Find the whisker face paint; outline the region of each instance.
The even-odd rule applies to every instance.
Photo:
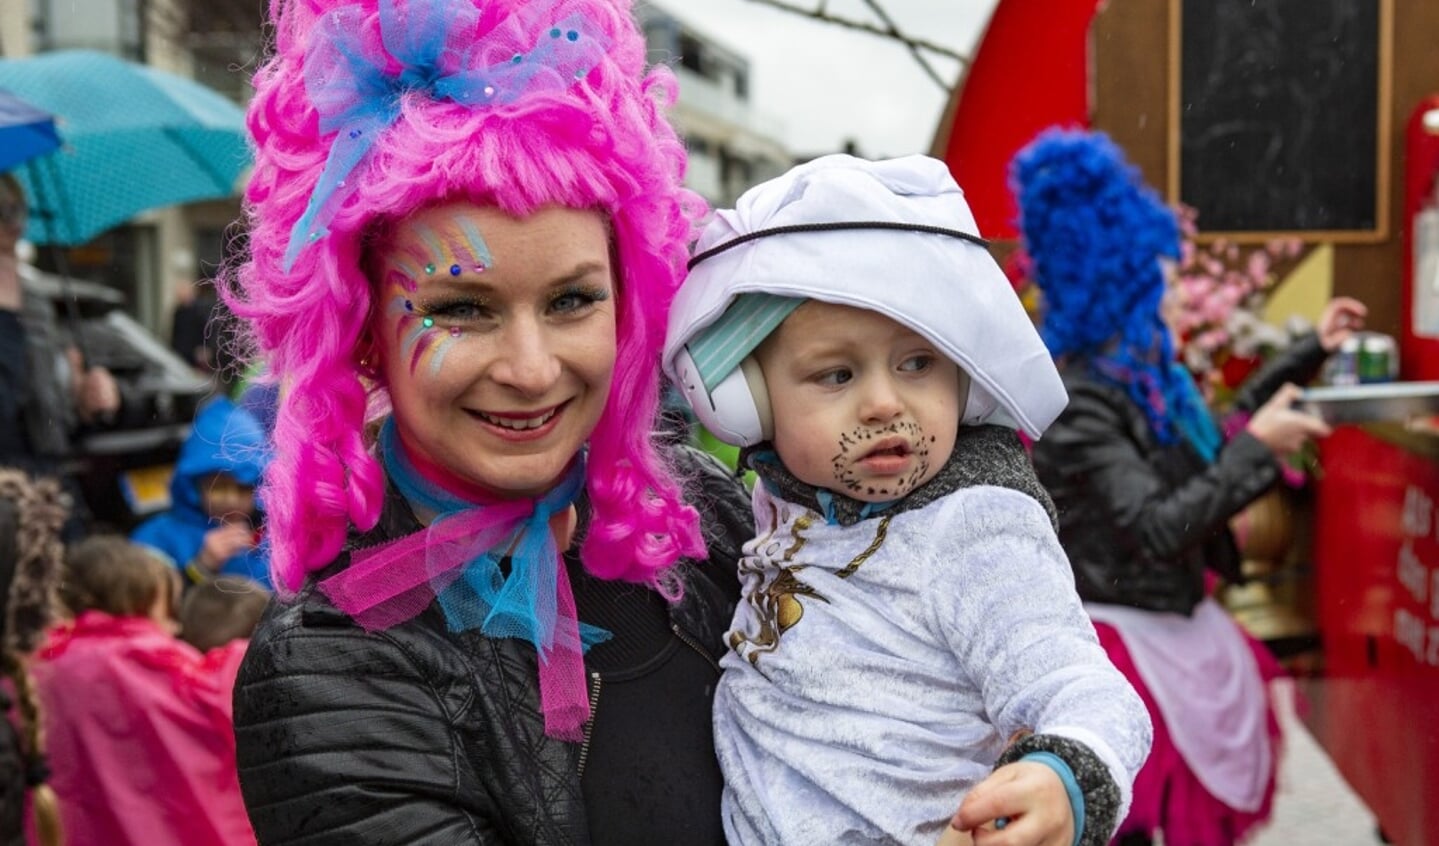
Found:
[[[855,496],[899,498],[917,487],[920,481],[928,476],[931,466],[930,446],[936,439],[932,436],[926,436],[923,427],[913,422],[905,421],[892,424],[879,429],[857,427],[850,432],[841,434],[838,444],[838,451],[831,459],[834,476],[843,492]],[[872,485],[855,472],[854,465],[880,441],[891,436],[901,436],[907,444],[904,451],[913,455],[909,473],[891,484]]]

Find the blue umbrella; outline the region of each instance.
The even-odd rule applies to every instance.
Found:
[[[59,147],[61,142],[54,125],[53,117],[7,91],[0,90],[0,172],[7,171],[35,157],[49,153]]]
[[[242,109],[223,96],[191,80],[94,51],[71,50],[46,53],[22,59],[0,59],[0,85],[59,117],[66,144],[52,156],[32,161],[20,175],[34,206],[27,237],[39,244],[77,245],[147,209],[235,195],[237,181],[251,162]]]

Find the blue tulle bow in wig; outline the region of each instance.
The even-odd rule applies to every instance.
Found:
[[[335,133],[326,163],[302,215],[291,230],[284,265],[287,272],[307,245],[325,236],[345,193],[346,181],[370,153],[382,132],[399,120],[404,97],[413,94],[479,109],[511,104],[533,93],[565,91],[597,64],[608,49],[608,40],[579,15],[523,33],[504,25],[481,37],[476,31],[481,11],[469,2],[450,0],[409,0],[402,11],[397,0],[380,0],[378,14],[383,52],[364,38],[366,13],[358,4],[329,11],[314,32],[305,54],[305,86],[318,112],[321,133]],[[550,4],[541,2],[526,16],[536,18]]]

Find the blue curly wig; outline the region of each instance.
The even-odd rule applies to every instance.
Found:
[[[1046,131],[1018,153],[1011,164],[1010,179],[1020,212],[1019,228],[1032,263],[1032,275],[1043,296],[1041,334],[1052,356],[1090,367],[1097,376],[1119,386],[1143,409],[1159,443],[1171,444],[1183,434],[1209,459],[1217,446],[1217,434],[1191,377],[1174,362],[1175,350],[1159,309],[1167,285],[1158,259],[1180,257],[1180,229],[1175,215],[1127,161],[1118,146],[1104,133],[1055,129]]]

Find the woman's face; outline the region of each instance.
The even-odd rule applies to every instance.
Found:
[[[23,235],[28,221],[27,206],[23,195],[15,185],[5,179],[0,179],[0,257],[14,252],[18,242]]]
[[[381,376],[389,390],[398,432],[413,458],[461,481],[502,497],[534,496],[550,489],[591,434],[607,401],[616,355],[616,302],[606,224],[598,212],[549,207],[524,218],[514,218],[497,209],[461,202],[426,209],[400,224],[391,243],[377,257],[375,344]]]

